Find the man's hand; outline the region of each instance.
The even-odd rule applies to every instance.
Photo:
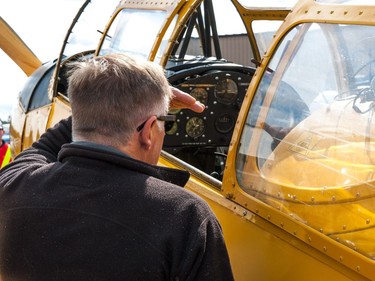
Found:
[[[195,98],[188,94],[176,88],[172,87],[171,86],[172,94],[172,99],[170,103],[170,109],[186,108],[196,112],[199,113],[203,112],[205,108],[205,106],[195,99]]]

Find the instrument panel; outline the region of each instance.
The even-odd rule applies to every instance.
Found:
[[[191,78],[179,84],[174,86],[189,94],[205,105],[205,110],[201,113],[196,113],[188,109],[174,110],[168,113],[175,114],[177,118],[170,130],[166,132],[164,140],[164,148],[179,147],[206,147],[229,146],[230,141],[240,108],[250,83],[252,76],[247,73],[238,71],[222,71],[218,70],[208,72],[201,76]]]

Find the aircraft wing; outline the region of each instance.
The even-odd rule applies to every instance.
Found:
[[[1,16],[0,18],[0,48],[21,68],[27,76],[30,76],[42,63],[33,52],[29,49],[25,43],[17,34],[7,23]]]

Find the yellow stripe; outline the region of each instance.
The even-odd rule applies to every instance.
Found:
[[[3,161],[1,165],[1,169],[2,168],[11,161],[11,151],[9,146],[4,157]]]

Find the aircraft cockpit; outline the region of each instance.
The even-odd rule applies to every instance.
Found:
[[[242,6],[237,2],[213,0],[197,1],[187,9],[181,1],[146,3],[139,4],[127,1],[120,1],[115,11],[106,25],[92,17],[94,8],[104,14],[111,14],[106,3],[97,0],[85,2],[67,34],[56,68],[51,64],[46,80],[52,75],[47,101],[59,96],[68,101],[67,92],[68,85],[66,75],[68,62],[85,57],[110,53],[123,52],[142,59],[152,60],[163,65],[170,84],[192,95],[207,107],[201,115],[188,110],[176,110],[169,113],[177,115],[177,120],[166,134],[163,150],[171,154],[219,180],[222,179],[228,149],[241,105],[255,71],[255,67],[270,41],[274,33],[288,12],[286,8],[274,12],[266,11],[264,16],[257,19],[255,15],[241,13]],[[296,1],[289,1],[291,6]],[[267,29],[263,26],[267,22]],[[105,30],[99,26],[106,26]],[[270,19],[265,21],[262,17]],[[231,24],[226,20],[230,18]]]

